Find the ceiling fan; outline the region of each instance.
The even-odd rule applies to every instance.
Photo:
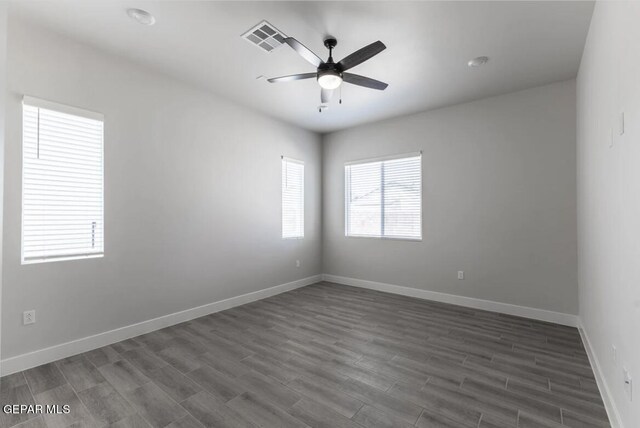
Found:
[[[344,82],[372,89],[383,90],[387,88],[388,84],[380,81],[359,75],[345,72],[348,70],[366,61],[387,48],[381,41],[374,42],[354,52],[335,64],[331,53],[337,44],[336,38],[327,38],[323,43],[329,50],[329,59],[325,62],[313,52],[294,38],[288,37],[283,40],[303,58],[317,68],[317,72],[291,75],[266,79],[271,83],[286,82],[312,78],[316,78],[321,88],[321,101],[324,105],[330,101],[334,90]]]

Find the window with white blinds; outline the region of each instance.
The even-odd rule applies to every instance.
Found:
[[[104,249],[103,172],[103,117],[99,114],[28,97],[23,99],[23,150],[22,227],[22,263],[28,263],[102,256]]]
[[[304,238],[304,162],[282,157],[282,238]]]
[[[387,238],[418,240],[422,238],[421,210],[422,200],[421,154],[420,153],[398,157],[353,162],[345,164],[345,236]]]

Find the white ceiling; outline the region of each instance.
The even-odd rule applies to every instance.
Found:
[[[12,3],[12,13],[83,41],[199,85],[236,102],[313,131],[327,132],[381,119],[458,103],[574,77],[577,71],[593,7],[593,2],[402,2],[340,2],[306,1],[301,2],[107,1],[84,0],[59,2],[21,1]],[[343,105],[338,105],[336,96],[327,112],[318,113],[319,87],[314,79],[272,85],[256,76],[271,77],[315,70],[286,45],[267,53],[243,40],[240,35],[265,18],[286,34],[296,38],[325,59],[328,54],[322,43],[325,35],[333,35],[339,40],[333,56],[338,60],[365,45],[380,39],[388,46],[385,51],[350,71],[390,83],[386,91],[378,91],[347,85],[342,89]],[[158,22],[147,28],[131,20],[125,13],[129,7],[139,7],[152,13]],[[468,60],[481,54],[492,58],[486,66],[474,70],[465,66]]]

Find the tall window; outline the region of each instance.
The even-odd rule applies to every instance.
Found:
[[[282,238],[304,238],[304,162],[282,157]]]
[[[399,157],[353,162],[345,164],[345,198],[346,236],[388,238],[418,240],[422,239],[421,210],[421,182],[421,154],[412,154]]]
[[[103,176],[103,115],[28,97],[23,99],[23,157],[22,216],[22,263],[27,263],[102,256],[104,249]]]

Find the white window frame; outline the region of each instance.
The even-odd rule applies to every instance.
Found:
[[[304,232],[305,226],[305,165],[303,161],[283,156],[281,156],[281,170],[282,172],[281,177],[282,181],[281,186],[281,235],[282,239],[289,240],[303,239],[305,234]],[[300,235],[285,235],[285,195],[284,193],[286,184],[285,180],[287,179],[286,174],[283,170],[287,163],[302,165],[301,202],[300,200],[301,217],[300,219],[301,225]]]
[[[105,219],[104,188],[104,115],[100,113],[41,99],[25,95],[23,98],[23,109],[20,120],[24,120],[24,106],[39,108],[65,114],[72,115],[102,122],[101,145],[101,149],[100,156],[101,160],[100,173],[102,177],[99,194],[101,201],[102,215],[101,213],[102,229],[102,251],[96,252],[69,253],[67,254],[25,258],[25,199],[24,195],[25,187],[25,140],[22,134],[21,141],[22,171],[21,206],[21,264],[25,265],[72,260],[89,259],[100,258],[104,257],[105,245],[105,227],[104,223]],[[24,131],[24,123],[22,129]]]
[[[358,160],[354,161],[345,162],[344,167],[344,222],[345,237],[350,238],[377,239],[380,240],[392,240],[416,242],[421,242],[423,238],[423,188],[422,151],[392,155]],[[420,237],[396,236],[384,236],[384,232],[380,235],[362,235],[349,233],[349,218],[350,194],[348,172],[348,167],[354,165],[380,162],[415,157],[420,157],[420,216]],[[381,227],[384,231],[384,220],[385,214],[384,207],[384,203],[381,204]],[[382,176],[380,180],[385,180]],[[384,189],[383,183],[381,188]]]

